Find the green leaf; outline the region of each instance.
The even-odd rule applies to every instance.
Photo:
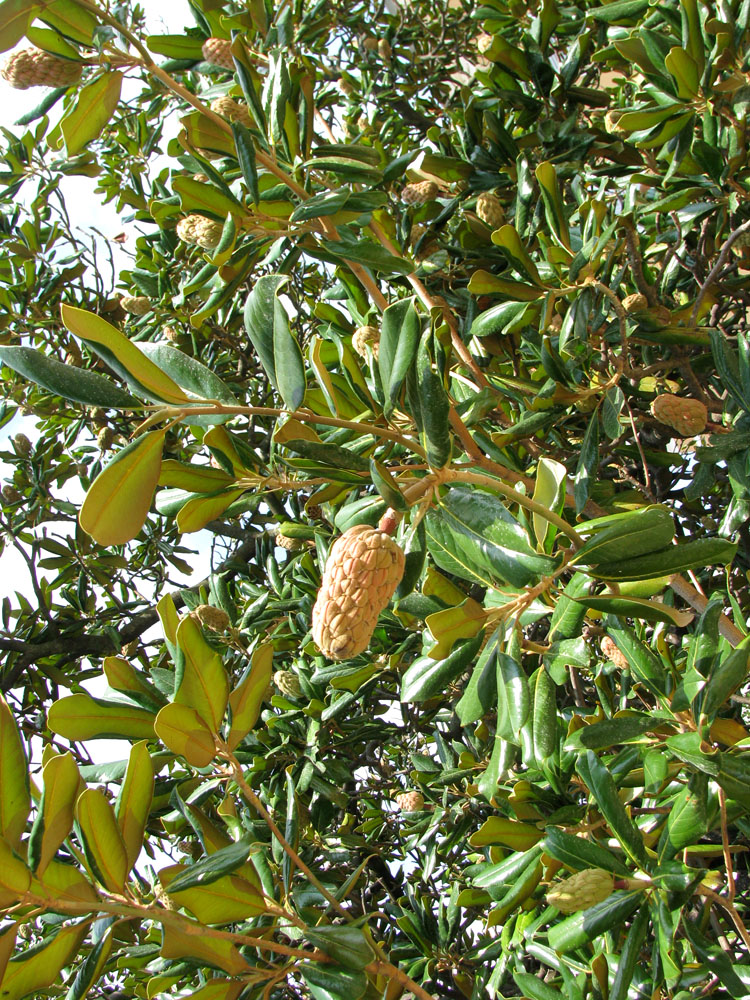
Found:
[[[540,765],[558,749],[558,727],[555,684],[544,667],[539,667],[528,681],[531,700],[532,741],[535,762]]]
[[[0,693],[0,834],[11,847],[19,847],[29,813],[31,803],[29,791],[29,771],[25,753],[19,730],[12,712],[3,695]]]
[[[0,906],[4,909],[13,904],[29,889],[31,882],[31,873],[22,859],[15,854],[5,840],[0,839]]]
[[[747,677],[750,670],[750,639],[746,638],[730,653],[718,661],[714,663],[703,691],[699,709],[706,720],[710,724],[725,704],[730,696],[743,682]]]
[[[515,851],[527,851],[541,840],[544,834],[534,826],[499,816],[490,816],[482,825],[477,832],[471,835],[468,842],[475,847],[482,847],[492,845],[503,845]]]
[[[607,618],[607,632],[614,641],[618,648],[625,656],[632,672],[649,690],[658,695],[664,693],[666,680],[664,667],[659,659],[648,646],[635,635],[634,631],[623,624],[616,618]]]
[[[200,715],[192,708],[186,705],[172,703],[161,709],[153,723],[153,729],[160,740],[175,754],[184,757],[191,766],[198,768],[207,767],[213,760],[216,753],[215,736]]]
[[[579,758],[576,766],[579,773],[590,790],[602,814],[607,821],[613,833],[626,852],[637,865],[647,868],[648,860],[641,833],[628,815],[618,795],[614,779],[611,774],[591,750],[587,750],[585,757]]]
[[[688,784],[681,788],[675,798],[671,801],[667,821],[667,830],[672,847],[678,852],[689,845],[698,844],[708,829],[707,802],[707,779],[705,775],[692,775]]]
[[[269,643],[257,647],[254,651],[249,665],[244,675],[229,696],[229,705],[231,713],[231,722],[226,742],[233,751],[256,724],[267,688],[271,681],[273,666],[273,646]]]
[[[545,210],[546,220],[551,230],[556,236],[560,244],[571,252],[570,235],[562,197],[555,168],[552,163],[546,161],[539,164],[535,170],[535,175],[539,183]]]
[[[448,463],[451,453],[451,439],[449,425],[450,402],[442,379],[433,364],[433,339],[431,331],[426,331],[422,336],[417,353],[416,366],[411,371],[407,380],[407,397],[410,408],[426,450],[428,462],[432,468],[441,468]]]
[[[631,924],[617,965],[617,969],[609,993],[608,1000],[627,1000],[636,968],[642,956],[642,946],[648,927],[650,918],[649,909],[643,905],[638,911]]]
[[[51,392],[66,399],[87,405],[108,408],[126,408],[139,407],[141,403],[108,379],[91,371],[62,363],[38,350],[26,347],[2,345],[0,349],[0,360],[3,364]]]
[[[564,505],[566,477],[567,473],[564,464],[542,457],[538,463],[533,497],[534,501],[560,515]],[[533,513],[532,518],[533,529],[537,540],[537,546],[542,552],[551,553],[557,531],[557,527],[539,514]]]
[[[393,509],[403,511],[408,510],[408,505],[395,480],[386,466],[375,459],[370,459],[370,474],[373,484],[384,501]]]
[[[37,995],[53,986],[63,968],[68,965],[78,950],[89,928],[89,919],[77,923],[62,927],[52,939],[40,950],[28,949],[8,963],[0,985],[0,994],[4,1000],[18,1000],[31,994]]]
[[[565,740],[565,749],[579,752],[583,749],[597,750],[637,741],[646,733],[655,729],[661,724],[660,720],[634,713],[598,722],[578,730]]]
[[[306,385],[304,365],[301,349],[289,328],[288,315],[278,296],[280,291],[290,279],[284,275],[265,275],[258,280],[246,301],[244,311],[245,326],[249,337],[271,382],[290,410],[296,410],[303,401]]]
[[[378,365],[386,401],[385,410],[386,416],[390,416],[398,403],[405,378],[414,365],[420,341],[421,322],[415,306],[414,298],[400,300],[386,308],[383,315],[379,349]]]
[[[12,48],[25,36],[28,27],[40,9],[41,4],[30,2],[30,0],[4,0],[0,5],[0,53]]]
[[[652,554],[631,559],[596,566],[589,570],[590,574],[598,579],[634,581],[675,574],[698,568],[715,565],[727,565],[732,562],[737,550],[737,544],[718,538],[702,538],[682,543]]]
[[[218,968],[232,976],[239,976],[248,972],[250,967],[231,941],[209,937],[202,933],[202,923],[186,920],[180,927],[170,924],[163,925],[163,937],[161,951],[161,956],[166,959],[185,959]]]
[[[186,176],[176,176],[172,182],[173,189],[180,197],[181,208],[186,212],[195,211],[209,216],[213,216],[222,222],[227,215],[244,216],[246,211],[242,203],[232,194],[230,189],[223,190],[209,183]]]
[[[73,828],[75,800],[83,789],[83,782],[71,753],[67,753],[52,756],[45,764],[43,770],[43,791],[39,811],[38,843],[34,843],[37,826],[36,822],[29,845],[29,862],[39,878],[42,876],[49,863],[53,860],[59,847],[68,836]]]
[[[94,945],[84,961],[80,965],[72,982],[65,996],[65,1000],[82,1000],[101,977],[112,950],[114,930],[110,926]]]
[[[213,372],[200,362],[174,347],[161,344],[144,343],[139,345],[140,349],[164,372],[170,376],[180,387],[198,399],[216,401],[232,406],[237,406],[237,399],[229,387]],[[200,415],[190,418],[190,423],[202,426],[226,422],[232,415]]]
[[[170,895],[179,892],[196,887],[207,886],[224,876],[235,872],[247,862],[250,852],[250,843],[243,840],[231,844],[218,850],[197,862],[193,863],[168,883]]]
[[[555,827],[547,827],[543,851],[574,871],[578,871],[590,868],[599,868],[627,878],[632,874],[619,857],[599,844],[575,836]]]
[[[434,660],[429,657],[420,657],[411,664],[402,676],[400,698],[401,702],[422,702],[444,691],[453,680],[462,673],[473,659],[482,643],[483,632],[473,638],[457,643],[452,652],[443,660]]]
[[[297,967],[307,985],[314,1000],[358,1000],[365,993],[368,983],[367,975],[362,971],[350,969],[342,966],[332,965],[324,965],[317,963],[303,963]]]
[[[375,954],[363,931],[359,928],[351,925],[331,925],[308,928],[304,935],[312,945],[322,951],[345,968],[355,970],[362,970],[376,958]]]
[[[166,429],[145,433],[118,452],[100,473],[91,485],[79,513],[79,522],[82,528],[100,544],[105,546],[125,544],[139,533],[145,522],[160,474],[163,442]]]
[[[141,741],[131,748],[126,774],[120,790],[115,809],[116,820],[121,833],[126,852],[128,870],[132,869],[141,851],[154,793],[154,771],[146,741]]]
[[[243,921],[266,913],[267,907],[259,888],[237,875],[227,875],[211,879],[210,885],[193,886],[178,891],[172,888],[174,883],[190,874],[191,869],[181,865],[176,865],[169,869],[164,869],[158,874],[171,900],[179,906],[187,908],[201,923],[219,925]],[[172,874],[175,869],[185,870],[185,875],[178,874],[172,881]]]
[[[552,572],[557,564],[555,560],[535,552],[528,543],[526,534],[500,501],[490,494],[464,487],[455,487],[448,490],[437,506],[430,511],[425,519],[428,548],[438,566],[462,579],[492,587],[508,584],[517,587],[523,587]]]
[[[193,708],[213,733],[219,733],[229,697],[229,679],[220,656],[205,640],[200,625],[188,615],[178,625],[176,634],[177,644],[184,654],[184,663],[181,674],[177,679],[174,703]]]
[[[514,658],[503,652],[497,652],[497,677],[496,681],[497,697],[497,732],[506,739],[518,745],[521,731],[528,720],[532,709],[532,699],[528,680],[522,667]]]
[[[58,699],[49,709],[47,723],[52,731],[67,739],[76,741],[100,738],[125,738],[137,740],[154,738],[154,714],[134,706],[95,699],[84,692]]]
[[[682,628],[686,627],[694,617],[692,612],[678,610],[659,601],[651,601],[639,598],[623,596],[612,597],[604,596],[591,596],[593,597],[575,598],[576,602],[585,607],[625,618],[629,617],[652,622],[662,622]]]
[[[497,637],[500,633],[496,632],[486,645],[473,669],[471,678],[456,706],[456,712],[462,727],[478,720],[492,709],[497,700],[497,671],[496,660],[498,645]]]
[[[505,225],[494,231],[491,236],[492,242],[502,249],[510,264],[525,279],[535,285],[543,287],[543,283],[536,267],[524,246],[516,229],[510,225]]]
[[[616,927],[620,926],[644,901],[643,893],[638,891],[617,891],[603,901],[585,910],[575,913],[558,923],[554,924],[549,928],[548,937],[550,946],[558,953],[565,953],[578,949]]]
[[[75,808],[75,815],[83,837],[88,858],[99,880],[111,892],[122,892],[129,869],[127,851],[111,805],[103,791],[97,788],[86,788],[78,798]]]
[[[142,351],[118,330],[102,318],[85,310],[63,304],[61,308],[62,320],[68,330],[89,346],[111,367],[129,383],[133,389],[150,399],[162,402],[181,404],[191,402],[178,385],[145,356]]]
[[[60,125],[64,139],[67,156],[71,157],[82,151],[90,143],[100,135],[110,120],[119,102],[123,77],[121,72],[114,70],[103,73],[81,88],[73,105],[62,119]]]
[[[588,592],[591,582],[587,575],[580,572],[576,572],[566,586],[562,593],[558,598],[550,621],[549,642],[570,638],[580,635],[582,625],[585,615],[585,607],[576,600]]]
[[[44,8],[39,15],[40,19],[65,37],[84,45],[92,45],[94,38],[94,31],[99,23],[95,13],[83,7],[75,0],[53,0],[52,4]]]
[[[593,533],[575,555],[575,562],[584,565],[613,562],[627,558],[632,558],[662,550],[670,544],[674,535],[674,524],[672,516],[668,509],[661,505],[654,505],[602,520],[603,524],[600,528],[595,521],[581,526],[579,532],[585,535],[593,528]]]
[[[682,48],[674,45],[670,50],[665,59],[666,68],[677,83],[677,93],[680,98],[689,101],[697,96],[700,86],[700,77],[699,68],[692,56]]]
[[[174,59],[192,59],[196,61],[203,61],[202,47],[203,41],[200,37],[191,36],[183,33],[181,34],[164,34],[147,36],[145,42],[150,51]]]
[[[598,410],[595,410],[590,419],[581,446],[574,482],[574,494],[577,514],[581,512],[589,497],[593,483],[596,480],[599,460],[599,423]]]

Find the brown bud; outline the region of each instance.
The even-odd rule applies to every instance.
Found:
[[[439,188],[437,184],[433,181],[423,181],[409,184],[404,187],[401,193],[401,198],[402,202],[408,205],[420,205],[433,200],[438,196]]]
[[[392,58],[392,48],[389,42],[386,38],[380,38],[377,45],[377,50],[380,57],[385,63],[390,63]]]
[[[424,799],[422,794],[418,791],[406,791],[395,796],[395,800],[401,812],[412,812],[421,811],[424,807]]]
[[[162,331],[164,339],[170,342],[174,342],[179,340],[180,334],[175,328],[170,326],[165,326]]]
[[[653,416],[659,421],[671,427],[684,437],[693,436],[701,433],[705,430],[708,414],[706,406],[699,400],[688,398],[682,398],[671,394],[665,393],[656,397],[652,404],[651,409]]]
[[[176,231],[179,239],[191,245],[197,245],[206,250],[214,250],[218,245],[222,236],[223,227],[220,223],[200,215],[194,214],[185,217],[177,223]]]
[[[381,611],[387,606],[403,574],[405,562],[404,553],[390,536],[367,525],[359,524],[350,528],[336,540],[330,551],[312,615],[312,632],[314,640],[324,655],[335,660],[347,659],[364,651],[368,646]]]
[[[628,314],[645,311],[648,307],[648,301],[645,295],[641,293],[634,293],[625,297],[622,301],[622,306]]]
[[[362,47],[367,51],[373,52],[377,50],[378,46],[378,39],[374,37],[366,37],[362,42]]]
[[[27,48],[16,51],[6,58],[0,68],[0,74],[13,88],[22,90],[37,86],[44,86],[54,88],[68,87],[79,80],[83,68],[77,63],[34,48]]]
[[[305,509],[307,514],[310,519],[314,520],[318,520],[322,518],[322,509],[320,505],[312,503],[314,504],[307,504]]]
[[[562,912],[568,914],[587,909],[606,899],[612,894],[614,887],[614,878],[612,873],[597,869],[586,869],[558,883],[546,894],[547,902]]]
[[[112,446],[114,439],[114,432],[112,428],[108,426],[104,426],[99,431],[97,435],[97,442],[101,451],[108,451]]]
[[[203,604],[194,609],[193,613],[200,623],[210,630],[218,632],[224,632],[230,625],[231,620],[227,612],[222,609],[209,605]]]
[[[369,345],[376,360],[378,359],[379,353],[380,332],[377,327],[366,325],[357,328],[352,338],[352,345],[357,354],[363,358],[367,359],[367,346]]]
[[[304,540],[294,537],[289,537],[277,532],[275,539],[275,544],[279,547],[287,551],[292,552],[298,551],[304,548]]]
[[[138,316],[144,315],[152,310],[152,304],[150,299],[146,296],[132,296],[122,295],[120,301],[121,306],[127,313]]]
[[[12,485],[7,484],[2,487],[2,495],[5,501],[9,503],[17,503],[23,499],[22,493]]]
[[[231,42],[226,39],[222,39],[214,37],[210,37],[202,44],[202,53],[205,61],[233,72],[235,68],[233,59],[231,53]]]
[[[278,670],[273,675],[273,681],[280,693],[288,697],[297,698],[301,696],[302,692],[299,678],[293,671],[287,670]]]
[[[505,215],[503,207],[497,196],[490,192],[484,192],[477,197],[476,208],[476,214],[484,223],[494,230],[499,228],[505,223]]]

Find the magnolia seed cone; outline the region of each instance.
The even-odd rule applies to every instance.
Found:
[[[209,605],[204,604],[197,607],[194,612],[201,624],[213,631],[222,632],[226,630],[230,624],[230,618],[227,612],[222,609]]]
[[[706,407],[701,401],[689,398],[683,398],[670,394],[661,394],[653,401],[651,409],[654,417],[659,421],[673,428],[681,435],[687,437],[702,433],[705,429],[708,415]]]
[[[418,791],[407,791],[399,794],[395,796],[395,800],[398,807],[402,812],[412,812],[421,811],[424,807],[424,799],[422,794]]]
[[[607,899],[612,893],[614,886],[614,879],[612,873],[597,869],[586,869],[555,885],[546,895],[547,902],[562,912],[568,914],[587,909],[592,906]]]
[[[296,698],[301,695],[301,685],[298,677],[293,671],[287,670],[278,670],[273,675],[273,682],[280,693],[288,697]]]
[[[234,72],[235,67],[231,52],[231,41],[214,37],[210,37],[202,44],[202,52],[205,60],[210,63],[228,70]]]
[[[379,350],[380,332],[376,327],[366,325],[357,328],[352,338],[352,345],[357,354],[363,358],[367,358],[367,345],[371,347],[374,358],[378,359]]]
[[[177,223],[176,231],[179,239],[191,245],[197,245],[207,250],[214,250],[218,245],[222,236],[223,226],[219,223],[204,216],[193,214],[182,219]]]
[[[621,669],[627,669],[629,665],[627,658],[617,646],[610,636],[604,635],[600,641],[600,647],[603,655],[611,662]]]
[[[144,315],[152,310],[151,300],[145,296],[122,296],[120,300],[121,306],[127,313],[138,316]]]
[[[499,228],[505,223],[505,215],[503,207],[497,196],[489,192],[484,192],[478,196],[476,204],[476,215],[488,226],[494,230]]]
[[[349,528],[332,546],[325,568],[321,585],[312,614],[312,636],[320,651],[330,659],[343,660],[359,654],[367,648],[381,611],[387,606],[404,573],[405,557],[403,551],[388,534],[367,525],[360,524]]]
[[[246,106],[227,96],[221,96],[212,101],[211,106],[211,110],[225,118],[231,122],[237,122],[248,127],[252,124],[249,112]]]
[[[438,185],[432,181],[422,181],[416,183],[408,184],[404,187],[401,193],[401,198],[402,202],[408,205],[420,205],[433,200],[437,197],[439,190]]]
[[[23,90],[36,86],[44,86],[54,88],[68,87],[79,80],[83,69],[80,64],[58,57],[34,48],[28,48],[15,51],[4,61],[0,70],[0,74],[13,88]]]
[[[645,295],[641,293],[634,293],[625,297],[622,301],[623,307],[628,314],[644,311],[648,309],[648,301]]]

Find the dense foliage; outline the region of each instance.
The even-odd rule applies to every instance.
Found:
[[[12,83],[61,82],[3,141],[0,174],[2,425],[25,414],[24,430],[1,457],[14,468],[2,491],[2,540],[27,563],[31,589],[3,602],[0,642],[0,996],[228,999],[273,998],[640,998],[741,997],[750,994],[745,901],[750,824],[750,733],[744,719],[750,555],[749,149],[748,0],[633,0],[521,3],[516,0],[189,0],[196,22],[179,34],[146,35],[138,6],[78,0],[2,0],[0,49],[33,45],[67,64],[24,55],[5,70]],[[406,553],[404,574],[364,651],[345,659],[325,658],[311,636],[311,616],[330,546],[356,524],[379,525]],[[122,214],[129,265],[118,273],[106,243],[81,231],[65,188],[73,175]],[[367,582],[336,626],[367,642],[376,585]],[[208,532],[213,572],[195,587],[175,585]],[[128,760],[97,764],[96,738],[130,740]],[[112,696],[94,699],[81,685],[104,676]]]

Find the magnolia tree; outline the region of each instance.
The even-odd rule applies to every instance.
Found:
[[[7,450],[1,514],[4,545],[27,567],[28,586],[2,602],[0,745],[0,996],[228,999],[526,998],[746,997],[750,991],[745,902],[750,824],[750,732],[744,719],[750,550],[750,409],[748,148],[750,4],[647,1],[390,0],[189,0],[194,22],[178,34],[147,35],[139,6],[79,0],[2,0],[0,22],[5,78],[15,88],[42,86],[40,106],[3,135],[1,247],[3,422],[26,415]],[[65,186],[72,175],[121,215],[127,258],[80,229]],[[203,538],[211,538],[211,573],[192,587],[178,584]],[[96,739],[124,740],[123,761],[100,763]]]

